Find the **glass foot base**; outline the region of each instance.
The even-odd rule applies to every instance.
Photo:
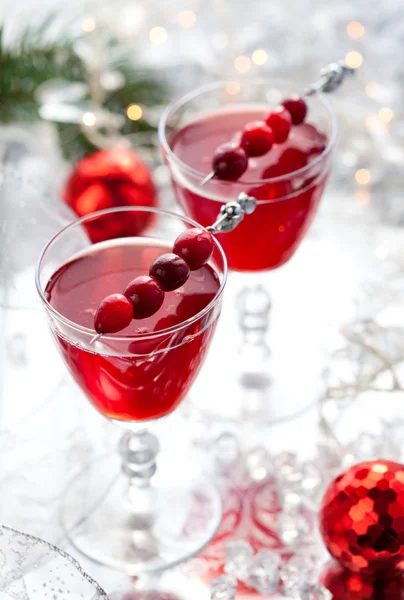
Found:
[[[142,495],[142,502],[137,502],[135,496],[130,503],[128,493],[128,479],[120,470],[120,459],[114,455],[102,458],[86,467],[68,486],[62,504],[62,524],[70,540],[77,549],[96,562],[132,575],[162,571],[179,564],[199,553],[213,538],[219,526],[221,515],[221,502],[219,493],[208,479],[197,477],[192,471],[192,466],[175,455],[166,467],[159,464],[157,472],[153,478],[149,496]],[[150,499],[144,503],[145,497]]]
[[[190,398],[197,410],[213,420],[231,421],[237,424],[243,423],[247,420],[259,425],[273,425],[301,416],[316,404],[324,391],[323,374],[326,355],[320,333],[314,332],[315,315],[311,319],[295,307],[296,295],[291,289],[275,290],[273,306],[267,316],[264,309],[258,314],[253,312],[261,302],[264,307],[270,301],[266,294],[266,274],[263,275],[263,287],[252,287],[252,292],[258,294],[257,305],[250,301],[244,317],[240,318],[240,288],[238,278],[243,277],[245,286],[245,276],[236,274],[228,281],[224,305],[217,330],[201,373],[191,390]],[[239,326],[242,319],[243,327]],[[270,275],[271,282],[274,274]]]
[[[137,578],[119,583],[119,588],[109,593],[107,597],[111,600],[209,600],[210,596],[210,588],[209,583],[203,581],[197,576],[191,576],[186,572],[187,566],[184,573],[179,569],[173,569],[162,574]]]
[[[306,361],[297,359],[293,361],[293,369],[290,365],[291,359],[282,352],[274,352],[268,361],[268,367],[260,371],[243,371],[240,367],[240,358],[237,352],[237,341],[229,341],[229,335],[225,335],[219,322],[218,333],[213,342],[201,375],[193,386],[190,396],[193,406],[202,414],[213,421],[233,422],[239,424],[245,423],[246,419],[259,425],[275,425],[302,416],[317,404],[324,391],[322,375],[323,363],[314,352]],[[223,376],[223,359],[226,355],[226,364],[234,365],[232,372]],[[212,394],[212,382],[214,382],[214,389]]]

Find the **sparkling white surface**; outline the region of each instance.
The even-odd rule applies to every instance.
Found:
[[[293,12],[286,3],[256,2],[256,11],[263,17],[241,28],[245,10],[229,10],[230,1],[206,3],[201,15],[196,3],[150,3],[122,2],[121,12],[108,5],[99,13],[101,21],[107,22],[131,44],[144,44],[139,57],[152,65],[164,66],[166,77],[178,87],[188,88],[206,78],[237,75],[244,70],[248,75],[269,72],[294,73],[301,81],[317,72],[317,66],[348,52],[351,60],[364,60],[356,82],[335,100],[341,131],[333,182],[329,187],[314,226],[294,259],[283,269],[260,278],[273,297],[268,345],[273,349],[273,367],[279,376],[277,392],[287,404],[297,407],[315,402],[323,390],[322,372],[330,363],[336,371],[353,361],[352,357],[331,364],[330,355],[340,342],[337,329],[356,318],[378,315],[379,324],[404,326],[401,299],[403,290],[402,231],[402,104],[397,75],[402,67],[395,43],[402,34],[395,15],[401,8],[400,0],[383,5],[365,2],[295,2]],[[69,546],[59,524],[58,508],[65,485],[87,462],[106,451],[114,451],[119,432],[95,412],[67,376],[48,335],[34,295],[33,266],[40,247],[28,245],[25,231],[5,252],[6,237],[0,223],[3,260],[13,248],[20,261],[13,272],[18,308],[0,308],[0,521],[43,538],[69,550],[115,600],[134,587],[128,578],[90,563]],[[268,475],[268,455],[261,451],[296,453],[299,463],[306,461],[304,484],[317,489],[318,472],[308,460],[314,456],[318,439],[316,408],[289,422],[257,427],[246,418],[241,427],[231,418],[240,413],[241,398],[236,383],[237,369],[229,351],[242,343],[236,332],[235,296],[241,283],[238,277],[230,277],[221,323],[209,358],[191,394],[192,402],[204,413],[196,414],[189,404],[183,412],[160,424],[164,449],[183,454],[192,437],[206,458],[215,439],[228,463],[239,453],[238,438],[251,450],[246,462],[250,476],[257,480]],[[396,421],[403,414],[401,392],[382,396],[377,392],[361,395],[356,403],[327,403],[327,417],[346,452],[346,462],[373,457],[374,452],[397,453],[404,446],[396,428],[381,425],[383,419]],[[161,584],[182,598],[208,599],[207,586],[196,579],[186,579],[169,572]],[[279,472],[299,486],[299,469],[292,453],[278,457]],[[181,11],[196,11],[196,22],[188,29],[180,25],[193,17],[174,14],[173,4]],[[272,399],[257,392],[247,398],[251,406],[261,406]],[[25,6],[5,1],[0,12],[27,10]],[[87,28],[98,8],[88,1]],[[333,454],[325,444],[320,453],[324,464]],[[300,26],[309,9],[314,15],[307,29]],[[40,246],[53,232],[41,227]],[[346,27],[352,20],[363,22],[363,36],[357,26]],[[379,447],[380,432],[393,443]],[[31,136],[30,147],[37,146],[40,135]],[[222,438],[223,430],[233,432],[236,438]],[[48,148],[45,152],[47,161],[57,155]],[[73,2],[72,13],[82,8],[81,3]],[[174,76],[180,63],[183,67],[181,77]],[[39,171],[37,162],[29,167],[31,173]],[[189,52],[189,39],[199,42]],[[21,309],[21,297],[30,301]],[[44,12],[51,3],[42,1]]]

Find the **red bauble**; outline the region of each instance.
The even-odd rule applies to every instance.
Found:
[[[320,511],[320,527],[324,541],[331,555],[344,567],[352,571],[376,578],[389,577],[404,572],[404,465],[384,460],[375,460],[355,465],[337,477],[330,485],[324,497]]]
[[[134,152],[122,147],[116,147],[109,150],[98,151],[84,158],[76,164],[67,182],[64,192],[64,200],[80,218],[96,211],[114,207],[135,206],[153,207],[157,205],[157,194],[149,170]],[[141,234],[151,220],[151,213],[133,211],[129,216],[127,212],[118,213],[85,225],[92,242],[97,242],[118,237],[123,237]]]
[[[322,584],[331,592],[333,600],[403,600],[404,596],[403,581],[401,576],[396,576],[386,579],[376,579],[347,570],[335,564],[328,567],[322,576]]]

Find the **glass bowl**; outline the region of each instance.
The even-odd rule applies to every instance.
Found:
[[[88,600],[108,600],[108,596],[96,582],[82,570],[78,562],[62,550],[40,539],[4,526],[0,526],[0,600],[14,600],[19,597],[23,600],[43,600],[47,598],[57,600],[65,600],[66,598]]]

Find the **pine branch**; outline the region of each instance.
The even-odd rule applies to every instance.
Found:
[[[4,27],[0,27],[0,121],[4,123],[17,120],[37,120],[39,116],[39,105],[35,95],[38,88],[44,83],[53,79],[66,78],[76,81],[85,81],[85,67],[73,51],[72,43],[68,41],[61,41],[56,47],[43,41],[48,22],[48,20],[36,30],[26,29],[16,47],[6,48],[4,41]]]
[[[37,28],[28,27],[22,34],[16,45],[7,48],[4,42],[4,27],[0,25],[0,122],[7,123],[15,121],[34,121],[40,119],[38,97],[37,92],[41,85],[52,80],[62,79],[72,82],[87,83],[87,68],[73,48],[75,40],[60,39],[56,42],[51,41],[47,32],[53,21],[52,15]],[[142,120],[134,122],[126,118],[126,110],[128,105],[135,102],[145,106],[153,106],[164,102],[165,94],[163,87],[147,73],[139,71],[128,62],[123,55],[115,40],[111,40],[108,50],[120,50],[119,63],[112,61],[110,68],[118,70],[123,74],[125,85],[107,96],[104,107],[111,112],[125,116],[125,123],[122,133],[128,134],[140,131],[154,132],[155,128],[146,121]],[[55,123],[59,133],[62,150],[68,159],[74,160],[95,149],[77,124],[65,124]]]

